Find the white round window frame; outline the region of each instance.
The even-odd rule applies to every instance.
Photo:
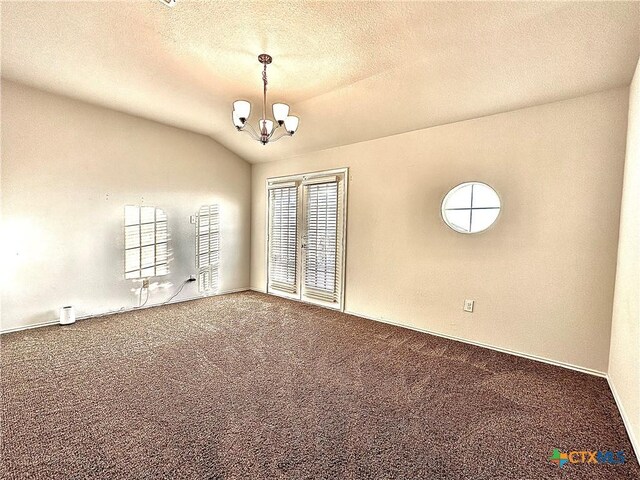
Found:
[[[443,198],[441,204],[441,217],[446,226],[457,233],[460,233],[466,235],[472,235],[481,234],[493,228],[498,221],[502,213],[503,203],[502,198],[495,188],[485,182],[477,181],[468,181],[459,184],[451,188]],[[446,217],[446,211],[445,204],[450,195],[451,195],[456,191],[461,188],[468,185],[477,185],[479,184],[488,187],[495,193],[499,201],[498,214],[492,223],[487,227],[481,230],[475,232],[462,230],[451,224]]]

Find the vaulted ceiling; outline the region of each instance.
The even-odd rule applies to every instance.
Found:
[[[180,1],[171,9],[156,0],[124,2],[2,1],[2,75],[8,79],[208,135],[251,162],[267,161],[589,93],[629,84],[640,52],[640,2],[262,2]],[[275,58],[269,69],[269,102],[285,101],[302,120],[296,136],[265,147],[236,131],[231,122],[231,103],[239,97],[253,101],[252,121],[257,122],[261,91],[261,67],[256,56],[265,51]]]

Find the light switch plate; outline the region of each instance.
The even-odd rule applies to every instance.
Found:
[[[475,303],[474,300],[466,299],[465,298],[463,310],[466,312],[470,312],[471,313],[473,312],[474,304]]]

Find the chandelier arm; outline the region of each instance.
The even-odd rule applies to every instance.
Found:
[[[250,136],[253,140],[259,140],[259,138],[258,138],[251,132],[247,130],[243,130],[246,134]]]
[[[245,129],[240,130],[240,131],[245,133],[248,134],[251,138],[255,140],[259,140],[259,137],[258,137],[253,129],[253,127],[251,130]]]
[[[268,139],[271,139],[275,133],[278,128],[280,128],[280,125],[276,122],[275,121],[275,125],[271,132],[268,136]]]
[[[254,139],[259,140],[260,136],[249,122],[245,123],[245,127],[248,126],[250,130],[245,130],[244,127],[242,131],[245,131],[251,135]]]
[[[280,136],[279,136],[274,139],[270,140],[270,143],[273,143],[286,136],[291,136],[291,134],[285,131],[286,132],[281,133]]]

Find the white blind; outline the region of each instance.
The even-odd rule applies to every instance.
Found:
[[[304,242],[304,279],[305,295],[314,298],[331,302],[338,302],[338,230],[339,212],[338,208],[339,196],[339,185],[337,181],[306,185],[306,238]]]
[[[207,205],[200,207],[198,212],[196,226],[196,266],[199,270],[198,277],[198,284],[200,292],[211,291],[217,291],[219,287],[220,232],[220,218],[218,205]]]
[[[125,224],[124,228],[125,238],[125,279],[145,278],[169,274],[168,263],[169,254],[168,249],[168,227],[167,216],[163,210],[150,206],[137,206],[127,205],[125,209]]]
[[[297,289],[297,274],[296,270],[297,250],[297,187],[295,186],[273,187],[269,189],[270,215],[269,244],[269,282],[271,288],[290,293],[295,293]]]

